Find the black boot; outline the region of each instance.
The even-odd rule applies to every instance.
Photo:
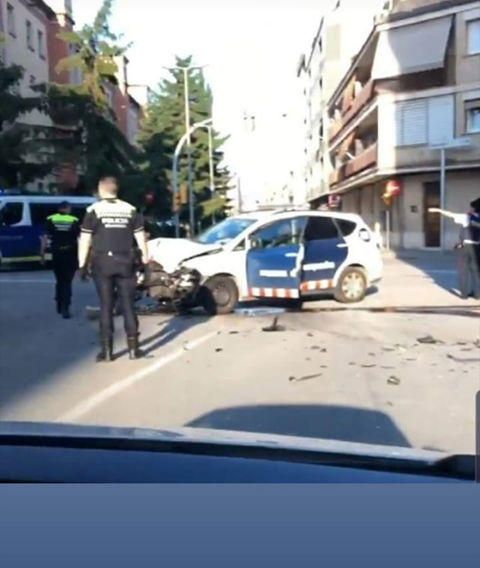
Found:
[[[105,340],[101,340],[101,349],[96,358],[96,362],[109,362],[113,361],[113,343],[112,339],[107,339]]]
[[[61,314],[64,320],[65,319],[71,319],[71,315],[69,307],[65,306],[61,309]]]
[[[127,338],[127,343],[128,347],[129,357],[130,360],[135,360],[144,357],[145,354],[140,350],[139,345],[138,337],[131,337]]]

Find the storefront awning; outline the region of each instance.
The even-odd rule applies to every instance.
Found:
[[[445,17],[437,19],[383,31],[380,34],[372,70],[372,79],[376,80],[392,78],[408,74],[437,69],[444,67],[447,47],[453,17]]]

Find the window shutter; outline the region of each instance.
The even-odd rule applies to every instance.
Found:
[[[428,140],[429,144],[440,144],[450,142],[454,136],[454,106],[453,97],[449,95],[450,96],[435,97],[428,100]]]
[[[405,102],[402,111],[402,145],[418,145],[427,143],[427,101],[423,99],[421,100],[417,100]]]

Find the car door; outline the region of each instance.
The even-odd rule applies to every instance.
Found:
[[[304,252],[302,264],[300,289],[303,294],[332,288],[335,274],[348,257],[348,246],[332,217],[328,216],[313,215],[308,217],[303,239],[304,245]]]
[[[302,251],[302,239],[306,221],[305,217],[292,217],[274,221],[258,229],[249,236],[248,242],[247,265],[247,279],[250,296],[255,297],[278,298],[299,298],[300,266]]]
[[[20,258],[28,255],[28,235],[29,227],[23,224],[24,216],[24,203],[20,201],[8,201],[0,209],[0,253],[4,260],[11,258]]]

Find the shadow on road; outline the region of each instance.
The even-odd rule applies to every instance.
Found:
[[[98,305],[93,286],[75,282],[73,309],[74,319],[65,321],[56,314],[53,299],[53,280],[50,274],[30,273],[26,275],[15,273],[0,279],[0,419],[8,418],[10,410],[15,404],[54,382],[72,377],[81,381],[88,381],[98,347],[98,321],[88,321],[85,312],[87,306]],[[164,316],[140,317],[140,329],[144,331],[142,346],[149,356],[156,350],[172,341],[194,326],[203,324],[207,317],[184,317]],[[115,320],[116,342],[123,341],[123,323],[120,317]],[[121,365],[123,352],[117,353],[117,361],[112,365]]]
[[[389,416],[381,412],[345,406],[305,405],[259,405],[255,406],[244,406],[221,409],[206,414],[185,425],[190,427],[294,436],[331,440],[403,447],[410,447],[409,442]]]
[[[434,250],[432,251],[399,251],[397,254],[397,260],[422,272],[437,286],[450,293],[453,297],[460,298],[460,294],[457,291],[459,286],[458,269],[459,258],[457,252],[449,251],[443,252]]]

